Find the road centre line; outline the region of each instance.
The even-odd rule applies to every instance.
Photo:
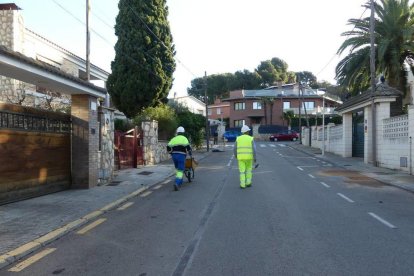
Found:
[[[116,209],[119,211],[125,210],[126,209],[135,203],[132,202],[129,202],[123,205]]]
[[[14,272],[19,272],[23,270],[34,263],[38,261],[49,254],[55,251],[57,249],[55,248],[48,248],[44,250],[19,263],[7,271]]]
[[[299,166],[297,166],[298,169],[302,171],[304,171],[302,170],[304,169]]]
[[[308,174],[309,177],[314,178],[316,177],[311,174]]]
[[[374,213],[370,212],[367,213],[382,223],[389,227],[393,229],[396,229],[397,227],[388,222]]]
[[[234,155],[232,155],[232,156],[227,164],[227,167],[230,167],[232,161],[234,157]]]
[[[145,197],[151,194],[153,192],[151,191],[146,191],[146,192],[140,195],[140,197]]]
[[[161,188],[162,186],[163,185],[158,185],[152,188],[153,190],[157,190]]]
[[[100,219],[99,219],[91,223],[77,232],[77,234],[84,234],[92,229],[96,227],[102,223],[106,221],[106,218],[102,218]]]
[[[337,195],[341,197],[347,201],[351,203],[353,203],[355,202],[351,199],[347,197],[341,193],[337,193]]]
[[[320,184],[321,184],[327,188],[331,187],[327,184],[323,182],[320,182]]]
[[[166,179],[163,183],[162,181],[162,184],[166,184],[170,182],[171,180],[169,178],[167,181]]]

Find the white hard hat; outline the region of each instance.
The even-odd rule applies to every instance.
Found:
[[[179,133],[184,133],[185,131],[185,129],[181,126],[177,128],[176,132]]]
[[[241,129],[241,132],[244,133],[250,131],[250,129],[247,125],[243,125]]]

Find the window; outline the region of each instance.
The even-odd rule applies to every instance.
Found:
[[[315,103],[313,102],[304,102],[303,105],[304,109],[306,106],[306,109],[311,110],[309,109],[314,109],[315,107]]]
[[[243,102],[236,102],[234,105],[234,110],[244,110],[245,108],[245,103]]]
[[[221,113],[221,108],[217,108],[216,112],[217,110],[217,115],[220,115]]]
[[[237,127],[241,127],[245,124],[245,120],[234,120],[234,126]]]
[[[212,115],[212,109],[208,109],[208,115]]]
[[[289,102],[283,102],[283,109],[290,109],[291,107],[291,103]]]
[[[261,102],[253,102],[253,109],[256,110],[262,109],[262,105]]]

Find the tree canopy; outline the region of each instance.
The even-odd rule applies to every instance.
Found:
[[[295,73],[288,71],[288,66],[286,62],[279,58],[275,57],[269,60],[260,62],[257,68],[252,73],[248,70],[240,70],[233,73],[228,73],[208,75],[207,78],[207,95],[209,104],[213,103],[216,97],[227,97],[230,91],[241,89],[260,89],[275,85],[278,83],[293,83],[296,79]],[[204,101],[205,89],[205,78],[196,78],[191,81],[191,87],[187,89],[188,94]]]
[[[375,3],[374,7],[376,15],[375,26],[376,75],[383,74],[390,85],[405,91],[406,83],[406,70],[404,66],[405,62],[411,63],[413,59],[414,39],[413,41],[414,28],[413,5],[410,5],[408,0],[380,0]],[[339,84],[350,89],[354,93],[365,90],[370,86],[370,17],[358,19],[350,19],[349,24],[353,26],[352,30],[341,34],[347,38],[338,50],[338,54],[343,53],[346,49],[350,50],[349,54],[340,61],[336,68],[336,78]],[[365,8],[369,9],[369,5],[366,3]]]
[[[116,21],[115,32],[118,38],[115,48],[116,55],[114,60],[111,64],[112,73],[110,75],[107,82],[107,88],[116,107],[128,117],[132,117],[137,114],[145,107],[156,106],[162,102],[166,102],[168,94],[172,86],[173,76],[176,65],[174,59],[175,51],[169,25],[167,18],[168,14],[168,8],[166,4],[166,0],[120,0],[118,5],[119,11]]]

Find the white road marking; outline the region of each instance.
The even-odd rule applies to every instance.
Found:
[[[233,155],[227,164],[227,168],[228,167],[231,165],[234,155]]]
[[[351,199],[347,197],[341,193],[337,193],[337,195],[341,197],[347,201],[351,203],[353,203],[355,202]]]
[[[320,182],[321,184],[327,188],[331,187],[327,184],[323,182]]]
[[[374,213],[371,212],[367,213],[382,223],[389,227],[393,229],[396,229],[397,227],[383,219]]]
[[[163,185],[158,185],[152,188],[153,190],[157,190],[161,188],[162,186]]]
[[[169,178],[167,181],[166,179],[163,183],[162,181],[162,184],[166,184],[170,182],[171,180]]]
[[[263,148],[267,146],[263,144],[260,144],[260,148],[261,147]]]
[[[277,147],[273,144],[268,145],[271,147]]]
[[[314,178],[316,177],[311,174],[308,174],[309,177]]]
[[[302,168],[298,166],[297,168],[302,171],[303,171],[303,168]]]
[[[55,251],[57,249],[55,248],[48,248],[38,253],[27,259],[26,260],[19,263],[15,266],[9,269],[8,271],[13,272],[19,272],[23,270],[27,267],[38,261],[49,254]]]
[[[278,144],[278,146],[282,147],[286,147],[286,145],[284,144]]]

